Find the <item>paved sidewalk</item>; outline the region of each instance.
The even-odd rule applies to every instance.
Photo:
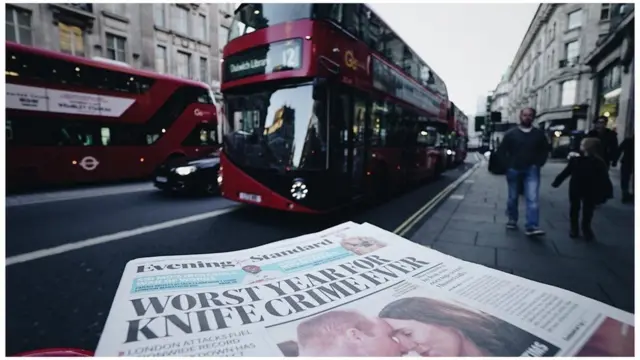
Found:
[[[593,221],[593,229],[597,237],[595,242],[588,243],[581,239],[572,239],[568,237],[569,225],[568,180],[558,189],[553,189],[550,184],[565,165],[561,163],[548,163],[542,170],[540,197],[541,228],[547,232],[546,236],[536,239],[527,238],[523,233],[524,217],[524,198],[520,199],[519,231],[505,230],[506,217],[505,213],[507,192],[505,177],[489,174],[486,161],[445,201],[411,237],[413,241],[465,260],[481,264],[550,285],[561,287],[630,312],[634,312],[634,205],[621,205],[618,183],[613,179],[616,198],[597,209]]]

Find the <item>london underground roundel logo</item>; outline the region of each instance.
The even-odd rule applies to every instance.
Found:
[[[83,168],[83,169],[87,171],[91,171],[95,170],[98,166],[99,165],[99,161],[95,158],[91,156],[86,156],[79,162],[79,166]]]

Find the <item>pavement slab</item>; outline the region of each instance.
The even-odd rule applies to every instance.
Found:
[[[568,180],[558,190],[551,187],[552,180],[566,165],[562,162],[550,162],[542,169],[540,195],[540,224],[547,235],[537,238],[528,238],[523,232],[525,213],[523,197],[519,202],[519,230],[509,230],[505,229],[506,219],[507,184],[504,177],[489,173],[485,162],[428,217],[412,236],[412,240],[453,256],[536,281],[569,290],[630,312],[634,312],[634,205],[621,204],[617,178],[612,175],[615,191],[615,198],[597,208],[593,222],[593,229],[597,237],[596,241],[587,242],[580,238],[572,239],[568,236],[569,223]]]

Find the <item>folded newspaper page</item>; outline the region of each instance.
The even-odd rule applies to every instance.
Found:
[[[465,261],[416,244],[372,225],[348,222],[323,231],[246,250],[228,253],[134,259],[126,266],[96,352],[96,356],[473,356],[634,356],[634,315],[577,294]]]

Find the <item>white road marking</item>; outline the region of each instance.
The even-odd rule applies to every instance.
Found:
[[[8,196],[6,199],[6,207],[11,207],[46,203],[70,200],[89,198],[103,196],[124,194],[131,193],[158,190],[150,183],[143,184],[123,185],[85,189],[81,189],[64,191],[58,191],[46,193]]]
[[[460,200],[464,199],[464,195],[456,194],[454,194],[450,196],[449,199],[454,200]]]
[[[115,241],[147,233],[178,226],[219,216],[239,209],[241,205],[235,205],[230,207],[209,212],[172,220],[156,224],[119,232],[112,234],[97,237],[40,250],[13,256],[6,259],[6,266],[27,262],[84,248]]]
[[[461,176],[436,195],[433,198],[395,229],[394,232],[400,236],[404,236],[416,223],[432,210],[443,199],[449,194],[453,192],[461,183],[471,176],[480,165],[480,163],[476,163]]]

